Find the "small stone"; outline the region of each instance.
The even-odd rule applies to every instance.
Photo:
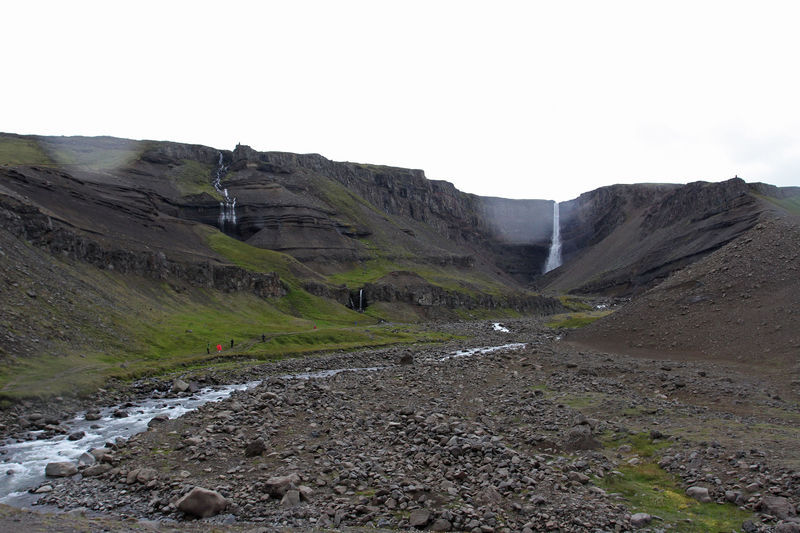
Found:
[[[54,488],[50,485],[43,485],[35,490],[34,493],[39,494],[52,492]]]

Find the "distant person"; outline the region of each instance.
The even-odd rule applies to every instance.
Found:
[[[217,347],[217,351],[220,352],[221,352],[222,348],[221,344],[218,344]]]
[[[210,343],[208,343],[207,346],[207,354],[210,354]]]
[[[262,343],[265,342],[265,334],[262,333],[261,337],[261,341]]]
[[[230,346],[232,349],[234,345],[234,341],[232,338],[230,341]]]

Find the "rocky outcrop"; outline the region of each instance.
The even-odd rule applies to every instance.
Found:
[[[91,264],[100,268],[127,274],[134,274],[164,280],[179,280],[193,286],[218,289],[225,292],[248,291],[263,297],[280,297],[287,293],[277,274],[252,272],[232,265],[216,264],[209,261],[194,263],[171,261],[162,251],[137,251],[111,247],[71,230],[62,223],[40,212],[37,208],[7,196],[0,195],[0,224],[12,234],[52,253]]]
[[[522,312],[534,312],[544,314],[551,314],[563,309],[560,302],[553,298],[521,293],[502,295],[495,295],[473,292],[448,290],[429,283],[417,274],[410,272],[393,272],[384,276],[374,283],[366,283],[363,288],[363,297],[365,302],[402,302],[430,309],[441,307],[456,309],[467,309],[484,308],[488,309],[509,308]]]

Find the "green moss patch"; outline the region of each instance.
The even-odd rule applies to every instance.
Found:
[[[633,466],[627,465],[619,467],[619,475],[609,475],[602,479],[596,480],[599,486],[609,492],[621,494],[633,512],[645,512],[663,519],[653,524],[678,532],[688,532],[731,531],[739,530],[744,520],[753,520],[754,516],[752,512],[743,511],[731,504],[701,503],[685,495],[678,479],[662,469],[652,461]]]

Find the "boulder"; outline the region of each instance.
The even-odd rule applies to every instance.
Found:
[[[429,529],[432,531],[443,532],[450,531],[452,528],[452,524],[448,520],[441,518],[435,520]]]
[[[201,518],[207,518],[218,514],[224,510],[227,506],[227,501],[222,495],[215,491],[199,487],[195,487],[188,493],[179,499],[176,504],[177,508],[187,514]]]
[[[174,393],[182,393],[188,391],[190,388],[190,384],[180,379],[175,379],[172,386],[171,391]]]
[[[265,483],[265,491],[273,497],[283,497],[289,489],[296,489],[296,485],[300,482],[299,474],[293,473],[285,476],[275,476],[268,479]]]
[[[77,431],[68,435],[68,440],[72,441],[76,441],[81,439],[85,436],[85,432],[83,431]]]
[[[161,423],[165,422],[169,420],[169,416],[166,414],[161,414],[157,415],[150,420],[147,425],[148,427],[152,427]]]
[[[136,476],[136,481],[140,483],[145,484],[158,478],[158,471],[153,468],[140,468]]]
[[[84,419],[88,421],[95,421],[100,419],[101,417],[100,413],[96,411],[89,411],[84,415]]]
[[[691,486],[686,491],[686,495],[695,499],[703,503],[711,503],[712,499],[707,488],[698,486]]]
[[[760,509],[776,517],[781,520],[783,520],[796,515],[796,508],[791,504],[787,498],[778,496],[766,495],[761,499]]]
[[[253,457],[258,456],[262,454],[266,451],[266,446],[263,439],[259,438],[252,441],[246,446],[245,451],[245,457]]]
[[[601,443],[593,436],[591,428],[588,424],[579,424],[567,431],[563,441],[563,448],[568,451],[585,450],[596,449],[602,447]]]
[[[281,507],[294,507],[300,504],[300,491],[293,489],[291,489],[286,491],[280,503]]]
[[[646,513],[636,513],[631,516],[630,521],[631,526],[636,527],[642,527],[648,525],[652,520],[652,516]]]
[[[76,464],[66,461],[68,462],[51,462],[46,465],[45,475],[49,477],[67,477],[76,474],[78,470]]]
[[[112,466],[106,463],[96,464],[88,467],[81,472],[84,477],[91,477],[98,476],[107,472],[111,470]]]
[[[431,512],[425,509],[418,509],[411,512],[409,519],[409,524],[413,527],[422,528],[427,525],[431,518]]]

